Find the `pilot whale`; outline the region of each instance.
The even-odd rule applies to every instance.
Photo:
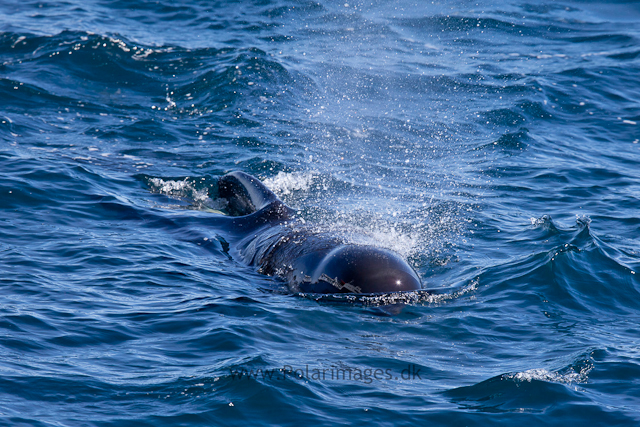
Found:
[[[294,210],[285,204],[257,178],[245,173],[237,171],[222,176],[218,182],[219,197],[226,199],[228,203],[227,232],[234,235],[235,242],[232,251],[246,263],[258,267],[258,271],[267,275],[278,276],[286,281],[292,292],[332,294],[342,293],[373,294],[421,290],[421,283],[416,273],[398,253],[373,246],[345,243],[333,233],[319,232],[298,218]]]

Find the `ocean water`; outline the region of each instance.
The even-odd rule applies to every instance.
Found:
[[[0,426],[329,425],[638,425],[640,413],[640,5],[633,1],[353,1],[349,0],[153,1],[6,0],[0,3]],[[380,301],[291,294],[281,282],[241,263],[211,218],[224,204],[217,196],[217,178],[234,169],[257,175],[306,220],[355,242],[365,241],[400,252],[418,272],[429,295],[407,301],[402,312],[392,315],[379,308]]]

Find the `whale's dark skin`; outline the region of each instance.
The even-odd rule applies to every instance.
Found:
[[[236,243],[233,250],[245,263],[259,267],[260,272],[269,275],[276,275],[284,279],[293,292],[337,294],[342,293],[371,294],[421,290],[421,283],[413,269],[397,254],[392,251],[371,246],[351,244],[346,244],[334,235],[319,233],[295,217],[295,211],[286,205],[257,178],[242,172],[232,172],[220,178],[218,185],[220,197],[227,199],[229,213],[227,231],[235,235]]]

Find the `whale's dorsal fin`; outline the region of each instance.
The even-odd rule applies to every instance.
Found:
[[[219,189],[219,196],[228,200],[228,205],[229,213],[233,216],[243,216],[252,214],[263,209],[272,204],[278,205],[278,211],[289,214],[291,210],[270,190],[257,178],[244,172],[236,171],[225,175],[219,179],[218,185]]]
[[[279,201],[278,197],[259,180],[251,175],[239,171],[235,171],[221,177],[218,183],[219,189],[219,196],[228,200],[230,214],[233,216],[242,216],[251,214],[262,209],[274,201]]]

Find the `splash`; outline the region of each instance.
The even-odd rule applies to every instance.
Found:
[[[378,217],[364,218],[360,215],[341,214],[337,217],[323,218],[316,228],[316,232],[324,232],[339,236],[345,244],[369,245],[391,250],[406,258],[419,251],[423,245],[423,234],[409,226],[404,228],[402,224],[390,222]]]
[[[301,210],[303,223],[306,219],[314,222],[313,230],[318,233],[328,233],[340,237],[346,244],[369,245],[391,250],[406,258],[417,257],[440,258],[455,237],[463,233],[461,221],[454,206],[433,206],[424,202],[419,209],[408,210],[406,205],[398,206],[403,202],[393,201],[394,209],[381,209],[378,204],[356,204],[352,210],[342,210],[336,206],[331,207],[333,199],[326,194],[335,194],[354,184],[331,174],[322,174],[316,170],[303,172],[280,172],[275,176],[264,180],[264,184],[291,206],[312,206]]]
[[[301,190],[306,191],[311,188],[313,183],[318,180],[319,176],[316,172],[298,172],[290,173],[280,172],[274,177],[265,179],[263,182],[268,187],[275,193],[280,196],[284,195],[288,195],[295,191]],[[327,190],[326,184],[323,189]]]

